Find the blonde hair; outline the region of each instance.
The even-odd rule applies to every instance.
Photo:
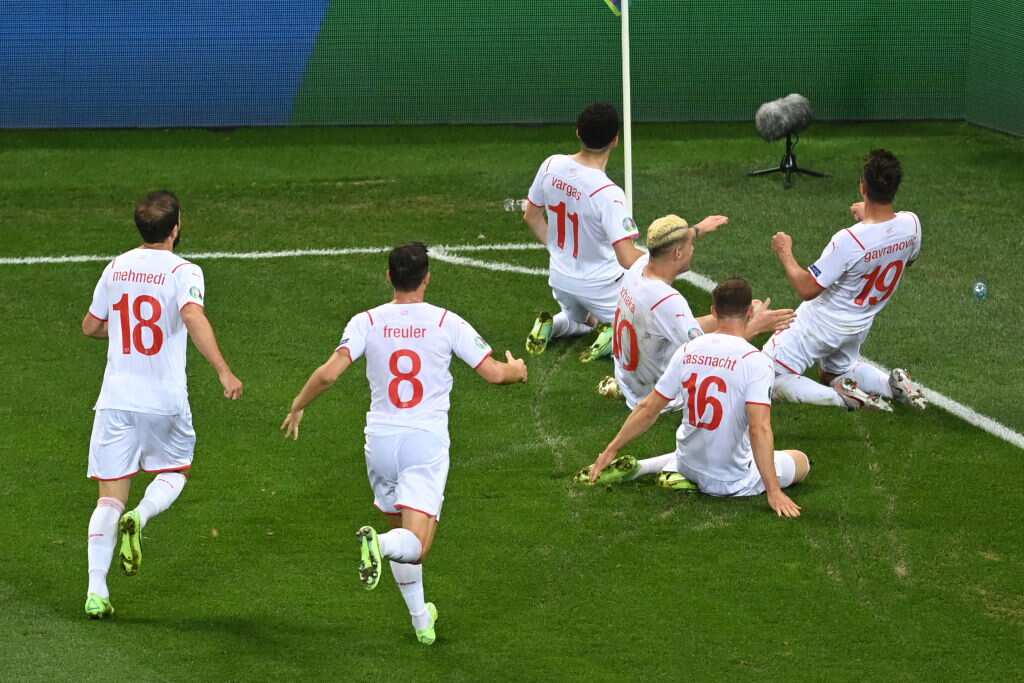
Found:
[[[650,225],[647,232],[647,246],[653,253],[676,242],[690,239],[689,227],[686,221],[677,215],[669,214],[653,221]]]

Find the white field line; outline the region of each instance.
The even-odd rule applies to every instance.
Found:
[[[460,256],[459,253],[471,253],[539,250],[545,248],[539,242],[525,243],[442,245],[431,246],[431,255],[439,261],[451,264],[499,272],[544,276],[548,274],[547,269]],[[299,257],[323,257],[382,254],[388,252],[391,247],[358,247],[351,248],[242,252],[203,252],[181,254],[185,258],[196,261],[226,259],[239,260],[256,260]],[[924,393],[929,402],[980,429],[1019,448],[1024,449],[1024,435],[934,390],[924,387]],[[114,256],[90,255],[68,255],[64,256],[19,257],[0,257],[0,265],[27,265],[102,262],[111,260]],[[706,292],[711,292],[717,283],[700,273],[688,272],[678,278]],[[887,372],[887,368],[865,358],[864,360]]]
[[[308,249],[271,251],[235,252],[196,252],[179,254],[184,258],[197,261],[226,259],[237,260],[256,260],[301,257],[327,257],[357,255],[367,255],[387,253],[392,247],[355,247],[349,248]],[[0,265],[28,265],[103,262],[111,261],[115,255],[63,255],[61,256],[0,257]],[[523,251],[544,249],[544,245],[536,242],[528,243],[442,245],[430,246],[431,251],[454,252]]]

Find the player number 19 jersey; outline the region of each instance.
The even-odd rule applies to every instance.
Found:
[[[811,317],[812,321],[844,334],[855,334],[870,328],[874,319],[891,300],[908,265],[919,257],[921,245],[921,228],[919,218],[912,212],[897,212],[893,219],[882,223],[860,223],[836,233],[817,261],[807,268],[818,284],[825,289],[818,297],[800,306],[798,315]]]
[[[427,303],[402,304],[388,303],[355,316],[347,324],[337,349],[345,349],[354,361],[366,355],[366,373],[371,391],[371,405],[367,417],[367,434],[394,426],[423,429],[447,436],[448,413],[453,382],[449,367],[453,353],[474,369],[491,355],[491,348],[466,321],[454,313]]]

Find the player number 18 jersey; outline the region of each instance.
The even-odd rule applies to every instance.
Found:
[[[202,269],[167,250],[138,248],[116,257],[105,269],[94,290],[88,314],[108,323],[108,353],[102,388],[94,408],[179,416],[188,412],[186,371],[187,333],[180,311],[188,304],[204,305],[205,287]]]

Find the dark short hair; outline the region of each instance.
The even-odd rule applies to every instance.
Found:
[[[389,275],[392,285],[396,290],[406,292],[415,290],[422,284],[429,270],[428,251],[426,245],[420,242],[412,242],[395,247],[389,254]]]
[[[178,198],[173,192],[162,190],[149,193],[146,197],[136,202],[134,212],[134,220],[144,242],[150,244],[163,242],[170,236],[174,227],[180,223],[180,207]]]
[[[719,318],[725,318],[744,317],[752,303],[752,290],[750,284],[744,279],[740,277],[734,277],[726,280],[717,285],[712,294],[715,311]]]
[[[597,102],[588,105],[579,115],[576,122],[577,132],[584,147],[591,150],[602,150],[609,146],[618,133],[620,122],[618,113],[614,106],[608,103]]]
[[[892,203],[902,179],[902,169],[899,161],[889,150],[877,149],[871,151],[867,157],[863,169],[863,178],[868,200],[884,204]]]

